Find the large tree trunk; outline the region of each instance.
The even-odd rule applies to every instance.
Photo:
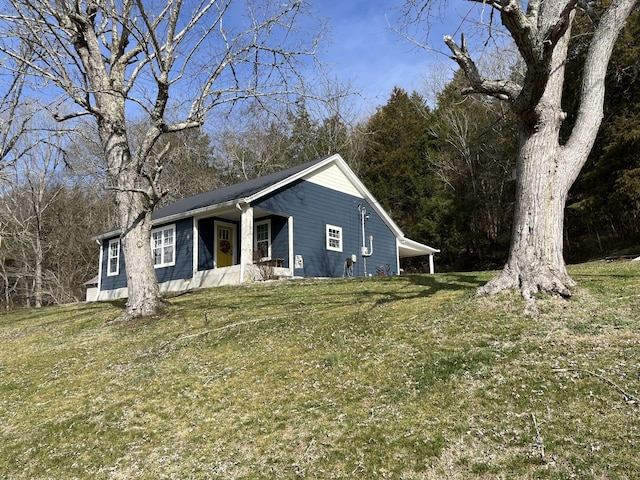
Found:
[[[616,40],[637,0],[614,0],[601,17],[592,39],[584,68],[579,111],[571,136],[565,145],[559,144],[559,130],[565,115],[561,108],[565,65],[575,6],[568,15],[568,27],[553,49],[548,71],[549,75],[541,97],[536,96],[536,69],[528,71],[530,90],[522,89],[528,96],[518,98],[529,100],[519,112],[521,120],[520,144],[517,162],[517,192],[513,230],[508,261],[501,273],[477,292],[491,294],[510,288],[518,288],[527,302],[526,312],[536,314],[535,293],[542,292],[571,296],[569,288],[575,284],[567,272],[563,256],[563,232],[564,210],[569,190],[587,159],[601,124],[603,111],[606,69]],[[553,24],[569,6],[569,2],[545,2],[540,5],[539,27],[542,32],[546,26]],[[527,28],[513,28],[514,33],[528,34]],[[526,44],[526,38],[519,43]]]
[[[128,296],[125,312],[117,319],[121,321],[129,320],[134,318],[154,316],[162,313],[165,302],[160,295],[150,248],[151,214],[150,210],[142,206],[142,201],[140,193],[123,191],[116,194],[116,202],[120,219],[124,217],[130,220],[124,226],[124,232],[121,239],[126,269]]]
[[[38,224],[36,229],[35,248],[34,280],[34,298],[35,308],[41,308],[43,303],[43,268],[42,266],[44,258],[42,242],[42,230],[40,226],[40,220],[38,217],[37,222]]]
[[[559,142],[560,128],[565,115],[561,107],[565,68],[571,28],[567,28],[563,36],[558,42],[551,58],[550,73],[542,95],[538,101],[520,114],[520,139],[516,170],[517,183],[513,227],[508,261],[501,273],[486,285],[479,289],[479,293],[492,294],[511,288],[518,288],[527,302],[526,312],[534,314],[536,310],[534,297],[537,292],[555,293],[564,296],[571,296],[569,288],[575,284],[567,272],[563,255],[563,237],[564,211],[569,189],[574,180],[567,176],[567,163],[583,166],[589,151],[581,156],[564,156],[564,149]],[[545,10],[549,16],[546,21],[557,17],[556,6]]]
[[[533,133],[524,127],[517,165],[517,186],[513,229],[508,260],[502,272],[485,286],[480,288],[479,293],[494,294],[504,289],[513,288],[520,289],[524,298],[530,302],[527,308],[532,314],[535,310],[534,295],[539,292],[550,292],[565,296],[571,296],[569,288],[575,284],[566,271],[563,253],[563,234],[564,210],[570,185],[562,167],[563,156],[558,141],[557,129],[560,121],[550,118],[545,121],[541,120],[538,131]],[[549,116],[554,117],[554,109],[550,108]],[[574,157],[571,161],[582,161]]]
[[[111,186],[114,190],[119,222],[122,233],[121,239],[127,278],[128,299],[125,311],[114,322],[122,322],[136,318],[154,316],[163,312],[166,302],[160,295],[151,252],[150,235],[152,223],[151,215],[152,209],[149,205],[140,173],[142,166],[137,164],[132,158],[124,126],[123,114],[121,119],[101,120],[100,132],[106,154]]]

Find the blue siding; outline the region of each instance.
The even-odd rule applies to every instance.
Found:
[[[193,274],[193,218],[187,218],[175,222],[176,239],[175,237],[176,253],[175,264],[172,266],[155,269],[157,278],[159,283],[175,280],[191,278]],[[159,225],[154,228],[159,228],[171,225],[171,223],[163,225]]]
[[[211,217],[198,220],[198,233],[199,237],[198,242],[198,271],[210,270],[214,268],[214,253],[215,243],[214,218]]]
[[[123,249],[121,244],[119,251],[119,274],[114,276],[107,276],[108,250],[109,241],[118,237],[102,240],[102,265],[100,266],[101,270],[101,290],[109,290],[127,287],[126,276],[126,267],[124,261]]]
[[[176,251],[175,265],[169,267],[157,268],[155,270],[159,282],[164,282],[172,280],[192,278],[193,268],[193,253],[192,249],[193,223],[193,218],[188,218],[175,222],[175,229],[176,237],[175,239]],[[110,238],[102,241],[103,255],[103,261],[101,266],[102,274],[101,290],[109,290],[127,287],[126,272],[126,267],[123,254],[123,249],[120,247],[120,256],[119,275],[115,276],[107,276],[107,266],[108,246]],[[172,225],[170,224],[158,225],[158,227]]]
[[[284,216],[272,216],[256,218],[256,222],[263,220],[270,219],[271,223],[271,254],[272,258],[279,258],[284,259],[283,267],[288,268],[289,266],[289,257],[288,252],[289,248],[288,244],[289,240],[288,219]]]
[[[271,218],[272,258],[285,258],[284,267],[289,267],[289,234],[288,217],[293,216],[294,256],[301,255],[305,268],[293,270],[295,275],[310,277],[340,277],[344,275],[346,259],[356,254],[357,261],[353,269],[354,276],[364,276],[364,263],[361,255],[362,237],[360,205],[366,207],[369,217],[365,222],[366,245],[369,246],[369,236],[373,234],[373,255],[367,258],[367,274],[375,275],[377,266],[384,266],[387,272],[396,274],[397,260],[396,238],[391,230],[364,199],[333,190],[310,182],[299,181],[256,202],[253,207],[271,212],[272,216],[255,219]],[[193,273],[193,252],[194,218],[187,218],[175,222],[176,234],[176,260],[174,266],[155,269],[159,282],[191,278]],[[198,271],[213,269],[215,241],[214,216],[198,220]],[[102,241],[103,255],[101,290],[108,290],[126,287],[126,270],[121,248],[120,257],[120,273],[116,276],[106,276],[109,238]],[[341,227],[343,247],[342,252],[326,250],[326,225]],[[234,239],[234,247],[239,253],[240,233]],[[240,225],[236,222],[236,232],[240,231]],[[219,219],[228,223],[233,223],[226,219]]]
[[[363,258],[360,253],[362,242],[361,217],[357,206],[364,205],[369,213],[365,228],[367,247],[369,235],[373,235],[373,255],[367,258],[367,274],[376,274],[376,266],[388,264],[390,273],[396,274],[397,258],[396,241],[393,233],[365,200],[312,183],[303,180],[285,189],[255,203],[254,207],[261,208],[284,216],[293,215],[294,254],[303,256],[304,269],[295,269],[294,274],[309,277],[339,277],[344,274],[345,260],[355,253],[357,260],[353,272],[355,276],[364,275]],[[337,252],[326,249],[326,224],[342,227],[343,251]],[[280,233],[288,235],[286,225]],[[272,242],[276,243],[276,235]]]

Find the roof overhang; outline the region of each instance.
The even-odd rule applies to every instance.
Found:
[[[404,237],[402,238],[398,238],[398,248],[399,258],[405,258],[412,257],[424,255],[432,255],[441,251],[434,248],[410,239]]]

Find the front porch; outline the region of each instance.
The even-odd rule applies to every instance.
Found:
[[[193,237],[194,267],[192,278],[188,280],[189,284],[188,288],[204,288],[265,280],[275,277],[293,277],[293,218],[254,208],[245,203],[237,203],[235,207],[213,212],[194,218],[194,233]]]

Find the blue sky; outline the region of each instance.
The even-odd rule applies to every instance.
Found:
[[[317,0],[312,4],[318,9],[319,17],[328,19],[332,44],[325,48],[320,57],[324,61],[329,63],[333,75],[343,82],[351,82],[354,89],[360,91],[365,98],[362,107],[371,113],[375,110],[375,106],[385,104],[394,86],[399,86],[408,91],[416,90],[422,92],[432,69],[446,70],[454,68],[454,63],[441,54],[420,49],[392,30],[390,26],[398,27],[398,7],[403,4],[403,0]],[[449,1],[443,21],[433,20],[428,42],[433,48],[446,51],[442,38],[445,34],[454,34],[460,23],[460,17],[469,10],[461,0]]]

